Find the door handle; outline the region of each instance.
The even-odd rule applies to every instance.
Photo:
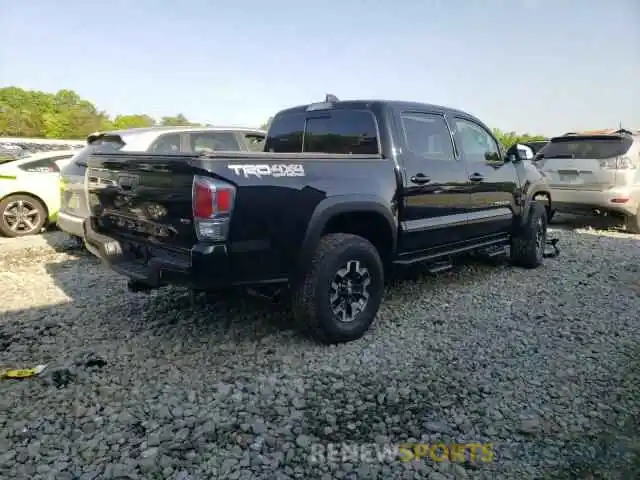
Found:
[[[480,182],[484,180],[484,176],[481,175],[477,173],[473,173],[475,174],[470,175],[469,180],[473,182]]]
[[[422,173],[418,173],[410,178],[411,182],[417,184],[424,184],[428,183],[432,180],[431,179]]]

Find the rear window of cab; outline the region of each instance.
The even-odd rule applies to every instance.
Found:
[[[277,153],[308,153],[376,155],[380,153],[377,129],[375,118],[372,112],[365,110],[343,109],[293,113],[286,113],[276,117],[273,121],[265,143],[265,151]]]

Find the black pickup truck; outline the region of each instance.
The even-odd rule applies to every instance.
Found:
[[[87,185],[91,215],[84,223],[86,247],[116,271],[129,278],[130,291],[143,291],[169,284],[183,285],[195,291],[223,290],[232,287],[290,289],[294,315],[320,341],[335,343],[358,339],[369,329],[380,306],[388,268],[423,262],[433,271],[449,268],[453,255],[470,252],[508,253],[514,265],[535,269],[543,262],[551,197],[544,178],[534,164],[517,154],[505,155],[488,127],[475,117],[458,110],[427,104],[391,101],[340,101],[328,95],[326,101],[284,110],[275,115],[267,135],[264,152],[217,152],[205,154],[97,153],[88,158]]]

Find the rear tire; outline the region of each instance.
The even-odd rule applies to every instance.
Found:
[[[522,228],[512,239],[511,246],[511,264],[526,268],[536,268],[543,263],[547,232],[547,213],[545,207],[541,204],[537,202],[532,202],[527,223]]]
[[[292,308],[296,321],[318,341],[325,343],[340,343],[352,341],[360,338],[368,331],[379,309],[384,290],[384,279],[383,264],[375,247],[367,239],[351,234],[336,233],[327,235],[321,238],[310,266],[303,278],[293,289]]]
[[[3,199],[0,203],[0,231],[4,236],[12,238],[26,236],[36,234],[40,232],[44,226],[47,220],[47,210],[41,201],[30,195],[11,195]]]

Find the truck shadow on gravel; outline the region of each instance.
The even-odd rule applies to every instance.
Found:
[[[183,343],[195,340],[197,345],[202,338],[208,338],[212,341],[258,342],[263,338],[273,335],[281,336],[284,343],[316,345],[295,322],[291,313],[290,301],[286,292],[279,301],[273,302],[268,299],[252,296],[242,291],[190,295],[186,288],[166,287],[148,294],[129,292],[126,288],[126,279],[112,272],[84,248],[78,245],[61,231],[46,233],[47,244],[56,252],[73,257],[61,262],[46,264],[46,272],[56,285],[75,305],[68,305],[63,308],[82,309],[95,312],[92,316],[95,321],[105,325],[111,325],[114,330],[134,334],[151,333],[154,338],[165,336],[178,339]],[[447,272],[430,274],[424,265],[392,271],[387,279],[387,289],[384,300],[409,291],[413,283],[420,282],[426,288],[439,284],[483,281],[492,274],[492,268],[507,265],[504,259],[486,260],[475,257],[461,257],[454,262],[454,268]],[[490,266],[486,269],[474,270],[474,275],[458,274],[468,267],[473,268],[480,265]],[[377,321],[371,329],[376,330]]]

